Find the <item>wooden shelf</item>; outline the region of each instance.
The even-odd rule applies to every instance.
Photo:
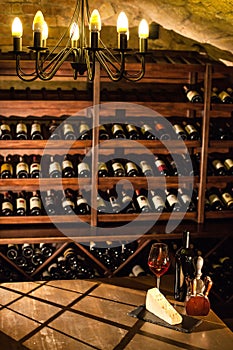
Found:
[[[224,211],[212,211],[214,212],[210,211],[206,212],[205,215],[206,219],[219,219],[220,216],[222,220],[223,219],[233,219],[233,211],[228,210],[230,211],[222,210]]]
[[[21,225],[40,224],[38,225],[45,224],[58,223],[67,224],[80,222],[90,222],[90,215],[83,215],[79,216],[75,215],[55,215],[51,216],[1,216],[0,218],[2,226],[3,225],[9,225],[9,223],[12,225]]]
[[[171,213],[167,212],[169,213],[152,213],[130,214],[104,214],[98,215],[98,221],[102,223],[121,222],[130,222],[134,220],[136,220],[136,224],[140,221],[148,221],[155,222],[159,220],[160,221],[166,221],[170,219],[171,217]],[[194,212],[190,213],[179,212],[175,212],[177,213],[172,213],[172,219],[175,220],[179,220],[183,219],[192,220],[196,221],[198,215]]]

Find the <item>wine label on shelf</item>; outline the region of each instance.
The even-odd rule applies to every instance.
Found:
[[[40,172],[41,171],[41,167],[39,163],[32,163],[30,166],[30,174],[34,171],[39,171]]]
[[[90,171],[89,165],[87,163],[83,162],[82,162],[78,164],[78,173],[80,173],[84,171]]]
[[[185,124],[185,129],[189,135],[194,132],[197,132],[197,130],[193,125],[189,124],[187,124],[186,126]]]
[[[16,134],[20,133],[24,132],[22,133],[27,133],[27,126],[23,123],[21,122],[17,124],[16,129]]]
[[[218,169],[217,170],[223,167],[223,165],[221,161],[219,160],[215,160],[211,162],[213,163],[211,164],[216,168],[214,169]]]
[[[152,130],[151,126],[147,124],[143,124],[143,126],[141,128],[142,133],[144,134],[148,131],[151,132]]]
[[[17,164],[16,167],[16,176],[19,172],[24,171],[28,173],[29,172],[29,168],[27,164],[28,163],[22,162],[21,162]]]
[[[115,134],[118,130],[123,131],[123,129],[121,125],[119,124],[115,124],[111,127],[113,128],[111,129],[113,134]]]
[[[128,162],[125,164],[125,168],[127,173],[131,171],[132,170],[136,170],[137,172],[137,168],[136,165],[132,162]]]
[[[57,162],[52,162],[54,163],[50,163],[49,168],[49,173],[51,173],[55,171],[57,171],[61,172],[61,167],[59,163]]]
[[[8,210],[13,211],[13,206],[11,202],[7,201],[8,202],[3,202],[2,205],[2,212],[3,210],[7,210],[10,209]]]
[[[10,126],[7,124],[2,124],[0,127],[1,130],[4,131],[11,132]]]
[[[119,169],[123,169],[124,171],[124,168],[122,164],[118,162],[114,162],[112,165],[113,170],[114,172],[118,170]]]
[[[211,204],[216,203],[214,202],[219,201],[219,199],[217,195],[216,194],[212,194],[209,196],[209,200]]]
[[[224,165],[227,169],[228,170],[232,168],[233,166],[233,160],[229,158],[230,159],[225,159],[224,164]]]
[[[64,134],[66,134],[70,132],[74,133],[74,130],[72,125],[67,123],[66,122],[63,126],[63,130]]]
[[[154,205],[155,209],[157,209],[162,206],[163,207],[165,207],[165,204],[161,196],[157,195],[155,195],[152,197],[152,201]]]
[[[145,196],[141,195],[137,197],[137,201],[140,208],[140,209],[144,207],[145,206],[151,207],[150,206],[149,202],[148,200]]]
[[[41,127],[39,123],[33,123],[31,127],[31,135],[36,132],[42,133],[41,132]]]
[[[63,208],[67,206],[69,206],[73,208],[74,208],[74,204],[73,201],[67,198],[66,199],[62,201],[62,204]]]
[[[69,168],[73,168],[72,162],[69,160],[64,160],[62,163],[62,168],[65,169],[66,167]]]
[[[80,198],[78,197],[76,202],[78,207],[79,205],[83,204],[87,204],[87,200],[85,198],[81,197]]]
[[[1,166],[1,173],[5,171],[9,171],[12,176],[13,173],[13,168],[11,164],[9,163],[3,163]]]
[[[85,123],[81,123],[79,129],[79,131],[81,134],[85,132],[89,131],[89,128],[87,124]]]
[[[160,160],[156,160],[155,163],[155,164],[160,172],[161,171],[162,171],[166,169],[166,165],[165,165],[164,161]]]
[[[29,203],[30,207],[30,211],[31,210],[36,207],[40,209],[41,209],[41,201],[39,197],[35,196],[33,196],[32,198],[31,196]]]
[[[230,193],[226,192],[222,194],[222,197],[224,201],[226,204],[226,205],[230,206],[228,205],[233,204],[233,198]]]
[[[16,209],[21,209],[19,208],[25,209],[26,212],[26,200],[24,198],[20,197],[21,198],[17,198],[16,201]]]
[[[199,95],[198,92],[194,90],[191,90],[187,92],[187,97],[191,102],[192,100],[195,96]]]
[[[127,124],[126,127],[126,129],[128,132],[135,131],[137,132],[137,130],[135,126],[131,124]]]
[[[167,196],[167,200],[169,204],[171,207],[177,203],[178,203],[178,199],[177,199],[176,195],[172,194],[170,194]]]
[[[152,168],[149,163],[145,161],[141,161],[140,163],[142,170],[143,173],[147,171],[152,171]]]

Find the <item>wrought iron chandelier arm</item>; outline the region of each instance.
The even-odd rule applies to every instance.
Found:
[[[101,65],[107,73],[111,80],[115,81],[116,82],[122,79],[123,75],[124,75],[125,61],[125,57],[124,52],[121,51],[121,58],[120,65],[120,69],[118,68],[117,67],[112,60],[101,52],[97,52],[96,55],[97,60],[99,61]],[[115,73],[112,71],[107,63],[108,62],[116,71],[116,73]]]
[[[20,61],[20,54],[16,54],[16,73],[17,75],[22,81],[29,82],[36,80],[38,77],[36,73],[36,71],[35,71],[31,73],[27,73],[23,72],[22,68],[21,70]],[[24,77],[32,77],[28,79]]]
[[[141,55],[141,70],[138,72],[134,74],[130,74],[128,71],[124,71],[123,76],[126,80],[133,82],[135,82],[141,80],[145,74],[145,55]]]
[[[90,52],[86,51],[85,54],[85,58],[87,66],[88,79],[91,81],[93,81],[95,74],[95,63],[96,53],[94,52]],[[91,54],[92,58],[92,60],[91,62],[89,54]]]

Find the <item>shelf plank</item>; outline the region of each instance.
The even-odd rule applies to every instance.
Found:
[[[1,154],[3,150],[5,150],[12,153],[13,150],[22,150],[26,151],[27,150],[31,150],[28,152],[31,152],[35,150],[37,150],[38,154],[42,154],[44,153],[44,149],[49,150],[49,155],[51,151],[52,150],[56,150],[54,151],[60,152],[64,149],[65,150],[79,150],[79,151],[86,148],[90,148],[92,145],[92,141],[90,140],[75,140],[77,141],[69,140],[10,140],[4,141],[6,140],[1,140],[0,142],[0,146]]]
[[[166,221],[170,219],[171,215],[170,211],[169,213],[156,213],[126,214],[104,214],[98,215],[98,218],[99,222],[107,223],[116,222],[129,222],[134,220],[139,221],[153,221],[151,222],[161,221],[165,220]],[[197,213],[196,212],[188,213],[179,212],[177,213],[173,213],[173,219],[175,220],[179,220],[180,218],[184,219],[193,220],[195,221],[197,217]]]
[[[78,222],[77,215],[54,215],[52,216],[4,216],[0,217],[1,224],[4,225],[9,225],[9,223],[13,225],[19,225],[24,224],[22,225],[29,224],[42,224],[61,223],[68,224],[73,223],[77,223]],[[90,215],[82,215],[84,216],[79,216],[81,222],[90,222]]]
[[[228,210],[224,210],[222,211],[209,211],[205,213],[205,218],[208,219],[219,219],[220,216],[221,218],[222,219],[233,219],[233,210],[231,211],[232,210],[226,211]]]

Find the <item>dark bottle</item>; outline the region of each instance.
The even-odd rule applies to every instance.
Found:
[[[144,195],[142,194],[140,190],[136,189],[135,192],[136,197],[136,201],[138,208],[140,212],[147,213],[151,212],[151,207],[148,198]]]
[[[28,178],[29,176],[29,167],[24,158],[25,157],[19,156],[19,160],[16,166],[16,177],[19,178]]]
[[[233,99],[227,91],[223,90],[222,91],[218,93],[218,96],[221,102],[225,104],[231,104],[233,103]],[[216,87],[215,90],[216,91],[217,91]]]
[[[21,255],[19,255],[15,260],[16,265],[20,267],[21,268],[25,269],[27,265],[27,263],[26,258]]]
[[[198,140],[200,140],[200,135],[197,129],[194,125],[195,124],[188,123],[185,121],[183,121],[184,128],[188,136],[188,139],[193,141]]]
[[[122,165],[121,160],[115,159],[114,158],[111,163],[113,175],[115,177],[124,177],[125,175],[125,170],[123,164]]]
[[[66,260],[64,256],[65,255],[60,255],[59,257],[58,255],[57,261],[57,265],[60,270],[64,273],[68,272],[67,271],[67,267]]]
[[[203,101],[203,99],[201,95],[195,88],[193,89],[186,86],[183,86],[184,91],[188,100],[193,103],[202,103]]]
[[[126,126],[127,138],[134,140],[140,139],[140,135],[136,126],[132,124],[127,124]]]
[[[108,189],[107,192],[108,197],[111,207],[112,214],[113,213],[119,213],[121,210],[121,206],[118,198],[115,189]]]
[[[62,125],[64,139],[67,140],[75,140],[76,138],[75,134],[74,129],[71,123],[69,123],[65,120]]]
[[[174,292],[174,296],[175,300],[181,301],[185,301],[188,292],[187,285],[194,277],[195,273],[194,259],[195,255],[193,250],[190,247],[189,241],[190,235],[188,231],[183,231],[183,243],[181,248],[176,251],[175,258],[175,275]]]
[[[6,159],[1,165],[0,174],[2,179],[12,178],[13,177],[13,173],[12,158],[9,154],[6,158]]]
[[[106,163],[102,162],[98,162],[98,176],[101,177],[108,177],[109,175],[108,167],[107,167]]]
[[[169,173],[171,176],[175,176],[182,175],[182,174],[180,170],[182,169],[180,169],[178,171],[176,161],[169,155],[167,155],[166,158],[167,162],[169,166]],[[179,168],[183,168],[178,162]],[[178,155],[175,156],[178,157]]]
[[[56,214],[56,210],[55,195],[53,190],[47,190],[46,193],[44,201],[44,208],[48,216],[49,215],[54,215]]]
[[[62,176],[62,172],[60,164],[57,160],[56,162],[53,156],[50,157],[49,172],[49,177],[52,178],[60,178]]]
[[[215,89],[214,87],[211,91],[211,94],[210,99],[211,103],[217,103],[221,102],[221,101],[218,96],[217,91],[216,87]],[[201,88],[201,90],[203,93],[204,95],[204,88]]]
[[[79,215],[85,215],[90,214],[90,208],[88,204],[86,199],[83,196],[80,190],[79,190],[76,195],[76,213]]]
[[[148,140],[155,140],[156,138],[156,137],[151,126],[148,124],[143,124],[141,127],[141,132],[143,136],[143,139]]]
[[[44,262],[44,258],[39,247],[37,247],[33,250],[33,254],[31,260],[31,261],[34,266],[38,266],[42,264]]]
[[[31,139],[34,140],[42,140],[43,138],[42,132],[41,130],[41,126],[39,122],[38,121],[34,121],[31,126]]]
[[[167,176],[171,175],[169,174],[169,170],[165,162],[161,157],[160,155],[160,157],[156,155],[154,157],[154,161],[158,175],[163,176]]]
[[[37,156],[35,155],[33,155],[32,162],[30,165],[30,177],[33,178],[39,178],[41,173],[41,166]]]
[[[207,190],[206,189],[206,194],[210,204],[211,210],[218,211],[222,211],[224,208],[224,206],[221,200],[221,196],[217,188],[216,188],[213,187]]]
[[[28,138],[27,133],[27,126],[22,120],[18,122],[16,126],[16,139],[19,140],[26,140]]]
[[[97,195],[97,212],[101,214],[106,213],[107,213],[107,206],[103,198],[98,193]]]
[[[135,265],[134,267],[133,265],[132,271],[132,275],[136,277],[142,276],[146,276],[146,273],[144,269],[139,265]]]
[[[188,138],[187,134],[181,125],[182,124],[177,124],[176,122],[173,126],[173,128],[178,139],[182,139],[182,140],[186,141]]]
[[[162,191],[157,189],[158,190],[151,190],[151,200],[154,206],[155,213],[156,212],[161,212],[166,211],[166,206],[165,202],[163,198],[164,197],[162,193]]]
[[[61,139],[60,128],[58,128],[59,125],[58,124],[55,120],[51,120],[53,121],[49,124],[49,138],[52,140],[59,140]]]
[[[2,121],[2,124],[0,126],[0,139],[5,140],[11,140],[12,138],[12,134],[10,125],[4,121]]]
[[[1,205],[1,214],[4,216],[9,216],[13,215],[14,210],[12,201],[12,197],[9,192],[5,192],[3,195],[3,197]]]
[[[233,174],[233,159],[229,158],[228,158],[224,160],[224,165],[227,172],[227,176],[228,175],[232,176]]]
[[[11,260],[15,260],[19,254],[19,246],[16,244],[8,244],[7,247],[6,256]]]
[[[22,216],[26,215],[27,211],[27,203],[26,198],[24,192],[20,192],[17,194],[16,203],[16,215],[18,216]]]
[[[128,214],[132,213],[136,213],[136,208],[132,198],[128,195],[126,191],[122,190],[121,195],[122,193],[122,197],[121,202],[122,202],[121,211],[123,213],[128,213]]]
[[[155,133],[158,139],[161,140],[169,140],[171,139],[171,135],[170,134],[167,130],[165,126],[160,122],[156,121],[155,124]]]
[[[139,176],[139,172],[137,167],[135,163],[131,161],[127,161],[125,164],[125,168],[126,174],[128,177],[134,177]]]
[[[90,140],[91,138],[91,132],[89,127],[88,124],[82,121],[81,120],[79,127],[79,135],[78,139],[83,140]]]
[[[48,272],[52,279],[53,279],[57,280],[61,278],[60,271],[56,262],[53,262],[52,264],[48,266]]]
[[[34,246],[30,244],[26,243],[25,242],[22,246],[22,256],[26,258],[27,259],[28,259],[32,258],[33,254]]]
[[[53,245],[48,243],[40,243],[39,246],[40,249],[42,254],[45,257],[43,258],[47,258],[51,256],[54,250],[53,247]]]
[[[62,177],[65,178],[71,178],[75,176],[75,173],[73,165],[70,159],[69,155],[65,155],[63,160],[62,163]]]
[[[83,178],[89,178],[91,175],[91,173],[89,165],[87,162],[80,159],[78,165],[77,164],[77,169],[78,177]]]
[[[73,195],[72,191],[70,189],[66,189],[64,192],[64,196],[62,200],[62,207],[63,209],[65,214],[70,215],[74,214],[75,206],[74,202]]]
[[[182,208],[181,209],[181,204],[178,199],[176,191],[173,189],[165,189],[166,199],[166,204],[167,208],[171,211],[178,212],[180,212]]]
[[[29,215],[36,216],[41,215],[42,213],[42,208],[41,199],[38,191],[34,191],[33,190],[32,195],[29,200]]]
[[[99,128],[99,139],[102,140],[107,140],[111,137],[110,136],[105,126],[106,125],[100,125]]]
[[[141,162],[140,160],[140,165],[142,174],[147,177],[155,176],[154,175],[153,170],[151,166],[147,160],[142,160]]]
[[[192,195],[191,197],[189,193],[186,189],[182,189],[180,188],[179,187],[178,192],[180,195],[182,201],[181,205],[182,207],[182,211],[194,212],[196,209],[196,207],[192,199]]]
[[[113,124],[111,130],[113,137],[114,138],[119,139],[117,138],[124,139],[126,138],[126,135],[123,128],[120,124]]]
[[[218,127],[214,122],[210,122],[209,125],[209,139],[212,140],[227,140],[228,138],[228,134],[222,129],[224,128],[220,128],[218,124]]]
[[[225,176],[226,174],[226,167],[225,169],[224,165],[220,159],[219,159],[216,158],[211,160],[211,164],[214,174],[218,176]]]
[[[226,208],[226,209],[231,210],[233,210],[233,198],[232,194],[230,190],[227,185],[227,187],[221,190],[221,198]]]
[[[72,269],[76,269],[78,266],[78,257],[76,252],[74,248],[73,247],[69,247],[69,248],[65,250],[63,254],[69,267]]]

